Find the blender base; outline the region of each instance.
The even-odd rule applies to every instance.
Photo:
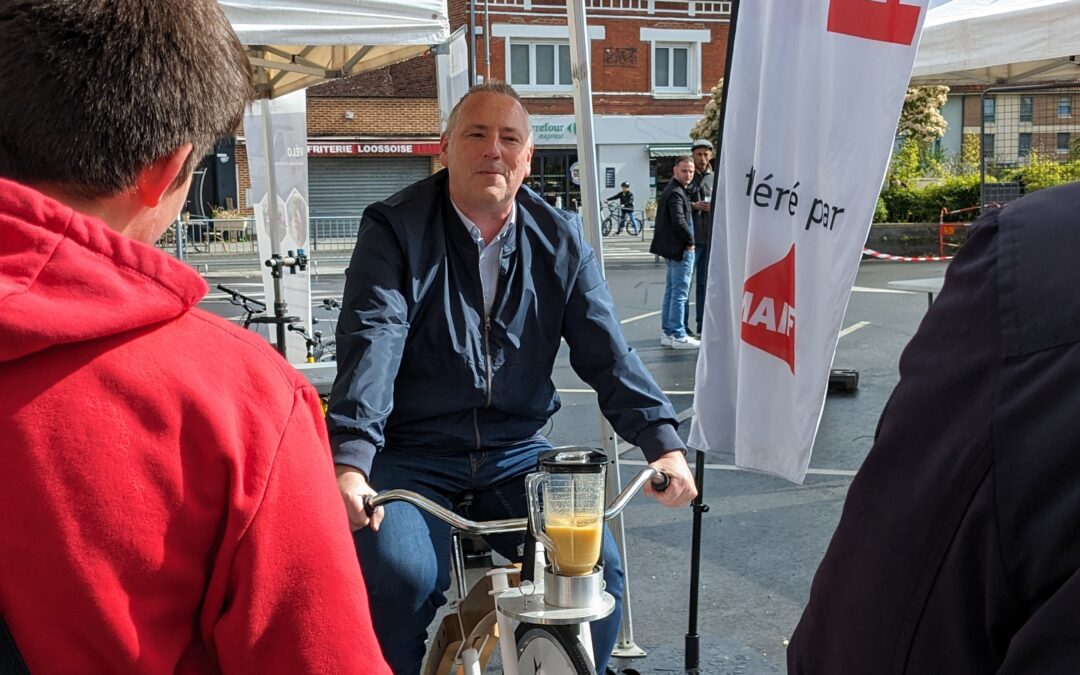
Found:
[[[501,613],[517,622],[544,625],[571,625],[598,620],[609,615],[614,611],[615,602],[613,597],[605,591],[594,606],[583,608],[562,608],[546,603],[541,593],[537,592],[527,596],[522,594],[519,588],[513,588],[500,595],[496,600],[497,609]]]

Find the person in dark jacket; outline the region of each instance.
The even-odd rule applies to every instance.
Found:
[[[620,209],[619,219],[616,234],[620,234],[625,226],[629,234],[635,234],[640,228],[634,213],[634,196],[630,188],[630,184],[625,181],[621,183],[621,188],[620,192],[605,199],[609,202],[618,201]]]
[[[330,399],[328,420],[341,491],[355,534],[377,634],[388,662],[397,674],[419,673],[427,628],[449,585],[449,528],[406,503],[393,503],[367,517],[362,499],[376,490],[410,488],[447,507],[467,491],[474,495],[469,515],[477,521],[525,515],[524,476],[537,468],[537,453],[552,447],[539,431],[561,405],[550,377],[562,338],[566,339],[573,369],[597,391],[600,407],[620,436],[640,446],[652,466],[672,476],[671,486],[662,493],[645,490],[668,507],[685,506],[696,494],[672,407],[623,336],[608,288],[576,216],[552,207],[521,183],[529,171],[532,152],[531,125],[517,93],[503,82],[476,85],[453,109],[441,142],[440,159],[446,169],[365,210],[346,278],[344,305],[338,329],[338,374]],[[598,670],[602,671],[618,635],[619,610],[591,627]],[[608,535],[603,549],[606,590],[621,600],[622,572],[617,549]],[[508,558],[521,559],[521,536],[490,537],[491,546]]]
[[[649,251],[666,259],[667,263],[665,290],[661,310],[661,345],[676,349],[696,349],[701,343],[687,333],[686,312],[690,282],[693,272],[695,250],[692,203],[687,189],[693,180],[695,171],[694,159],[688,155],[677,159],[674,166],[673,177],[659,197],[655,226],[654,238]]]
[[[983,216],[947,271],[944,286],[900,359],[900,380],[880,420],[874,445],[852,484],[836,532],[813,582],[809,602],[788,647],[789,673],[806,675],[843,673],[918,674],[930,673],[1007,675],[1080,672],[1080,427],[1076,420],[1080,402],[1080,271],[1080,182],[1038,192]]]
[[[693,142],[692,151],[695,167],[694,179],[688,189],[692,201],[695,247],[694,277],[696,333],[700,336],[703,324],[709,260],[709,249],[712,224],[711,201],[715,178],[711,165],[713,146],[708,139],[698,139]]]

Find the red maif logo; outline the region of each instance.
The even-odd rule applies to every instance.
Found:
[[[795,372],[795,248],[793,244],[785,257],[749,277],[744,284],[741,312],[741,337],[743,341],[786,362],[793,373]]]
[[[829,32],[839,33],[861,38],[910,46],[913,42],[921,11],[919,6],[903,4],[898,0],[830,0],[827,28]]]

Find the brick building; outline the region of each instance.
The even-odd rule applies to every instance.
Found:
[[[690,152],[690,130],[701,116],[712,88],[724,75],[731,2],[682,0],[585,0],[591,50],[591,66],[595,133],[601,196],[611,196],[623,180],[630,182],[641,209],[646,199],[654,197],[670,178],[673,157]],[[574,209],[580,199],[580,191],[574,179],[577,154],[570,71],[569,34],[564,0],[450,0],[451,29],[468,24],[471,13],[475,36],[473,45],[477,76],[510,81],[525,100],[533,122],[536,147],[529,185],[555,204]]]
[[[438,157],[439,118],[434,57],[427,55],[379,70],[311,87],[307,91],[309,207],[311,217],[356,217],[370,202],[387,197],[403,187],[430,174],[439,168]],[[235,150],[239,206],[246,209],[246,191],[250,186],[246,152],[241,138]]]
[[[689,131],[701,116],[711,89],[723,77],[731,2],[684,0],[585,0],[591,47],[592,84],[601,195],[612,195],[623,180],[630,182],[640,209],[667,184],[674,156],[690,153]],[[439,105],[437,94],[435,58],[429,54],[394,66],[307,89],[310,212],[313,217],[358,216],[365,206],[438,169]],[[466,39],[476,63],[476,77],[509,80],[522,95],[533,121],[536,150],[528,184],[555,205],[574,209],[581,197],[574,170],[577,158],[565,1],[559,0],[447,0],[452,32],[473,23],[475,40]],[[243,137],[207,160],[222,187],[202,191],[204,205],[224,206],[230,201],[247,210],[246,195],[250,182]]]

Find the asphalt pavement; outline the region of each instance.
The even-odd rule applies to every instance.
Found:
[[[778,478],[734,469],[731,454],[710,454],[706,460],[704,492],[709,511],[703,518],[699,627],[702,673],[785,673],[784,647],[808,598],[811,581],[837,523],[850,481],[870,449],[878,416],[898,378],[897,365],[901,351],[915,331],[927,308],[926,294],[888,289],[888,281],[943,276],[946,263],[898,263],[867,260],[860,266],[833,366],[859,371],[858,389],[849,393],[828,394],[806,482],[799,486]],[[691,510],[668,510],[641,496],[624,511],[634,642],[649,654],[644,658],[613,663],[647,674],[682,671],[689,599]],[[637,350],[684,420],[679,432],[685,440],[693,417],[692,400],[696,351],[676,351],[659,346],[659,312],[665,273],[639,240],[609,238],[605,240],[606,271],[628,342]],[[552,376],[564,404],[545,430],[555,445],[599,445],[599,416],[595,396],[570,368],[564,346]],[[207,282],[228,284],[257,297],[262,297],[257,269],[215,270]],[[341,266],[324,265],[313,282],[313,305],[328,297],[340,299],[344,280]],[[622,478],[627,481],[643,462],[639,450],[629,448],[622,453]],[[202,305],[225,317],[239,312],[213,291]]]

